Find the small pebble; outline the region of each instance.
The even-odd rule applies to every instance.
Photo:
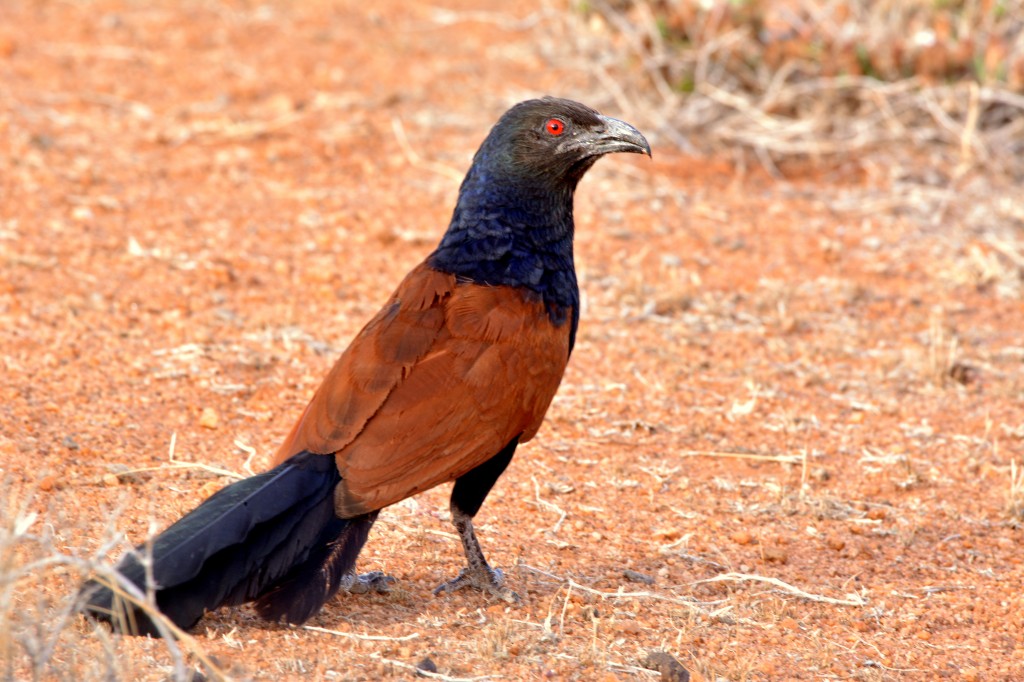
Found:
[[[216,429],[219,425],[219,414],[212,408],[208,407],[203,409],[199,421],[200,427],[211,429]]]
[[[644,668],[660,672],[662,682],[689,682],[690,678],[689,672],[685,668],[677,659],[667,652],[659,650],[652,650],[647,655],[642,664]]]
[[[642,583],[645,585],[654,585],[654,578],[646,573],[642,573],[639,571],[628,568],[623,571],[623,578],[624,578],[632,583]]]
[[[754,540],[753,536],[747,530],[740,530],[732,533],[730,537],[734,543],[741,545],[748,545]]]

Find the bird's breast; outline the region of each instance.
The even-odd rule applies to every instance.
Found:
[[[564,373],[569,354],[570,326],[553,322],[544,301],[531,290],[459,282],[443,301],[444,321],[436,342],[405,374],[353,440],[335,454],[342,480],[336,500],[340,514],[352,515],[387,506],[416,493],[457,478],[491,458],[515,436],[526,442],[536,434]]]

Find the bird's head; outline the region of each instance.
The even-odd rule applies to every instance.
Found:
[[[587,106],[570,100],[547,97],[520,103],[508,110],[495,125],[477,153],[474,165],[482,165],[499,174],[509,174],[519,179],[525,178],[564,185],[571,191],[597,159],[608,153],[625,152],[651,154],[650,144],[638,130],[625,122],[602,115]]]
[[[652,153],[644,136],[630,124],[605,116],[577,102],[549,97],[516,104],[500,118],[481,145],[460,188],[459,197],[448,230],[428,262],[437,269],[477,283],[522,287],[540,294],[553,311],[578,311],[578,297],[573,262],[573,196],[578,182],[599,157],[613,152]]]

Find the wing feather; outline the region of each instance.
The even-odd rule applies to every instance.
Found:
[[[569,323],[554,324],[539,299],[517,288],[460,283],[452,276],[421,265],[410,273],[378,315],[369,322],[335,364],[277,454],[277,463],[303,450],[334,455],[342,479],[335,498],[336,511],[344,518],[376,510],[446,481],[454,480],[493,456],[517,434],[523,442],[534,436],[561,380],[569,354]]]

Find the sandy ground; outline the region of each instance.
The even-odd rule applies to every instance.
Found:
[[[385,511],[370,537],[361,568],[386,570],[401,581],[391,595],[340,596],[308,625],[336,632],[268,625],[240,607],[205,617],[185,646],[188,665],[207,655],[226,676],[259,679],[366,680],[413,677],[412,667],[429,657],[442,679],[656,680],[641,664],[654,649],[670,652],[699,680],[1024,680],[1024,484],[1012,493],[1011,462],[1024,469],[1024,307],[1022,295],[1024,204],[1011,183],[971,173],[959,179],[955,193],[903,195],[908,171],[851,160],[774,179],[761,169],[684,155],[650,129],[655,159],[610,156],[585,178],[577,198],[577,258],[585,305],[577,349],[544,428],[518,455],[477,518],[485,549],[525,601],[514,607],[468,592],[435,599],[431,590],[462,567],[462,555],[448,523],[447,489],[437,489]],[[82,576],[77,563],[46,563],[47,556],[88,559],[120,532],[110,557],[174,520],[232,478],[209,470],[261,469],[334,358],[408,270],[429,252],[447,224],[459,180],[489,126],[511,103],[543,93],[574,97],[614,115],[623,115],[563,35],[587,29],[544,4],[512,10],[467,0],[411,9],[407,3],[40,2],[7,0],[0,5],[0,467],[6,497],[1,565],[14,582],[0,582],[0,649],[4,679],[166,679],[175,669],[163,641],[114,639],[64,612]]]

